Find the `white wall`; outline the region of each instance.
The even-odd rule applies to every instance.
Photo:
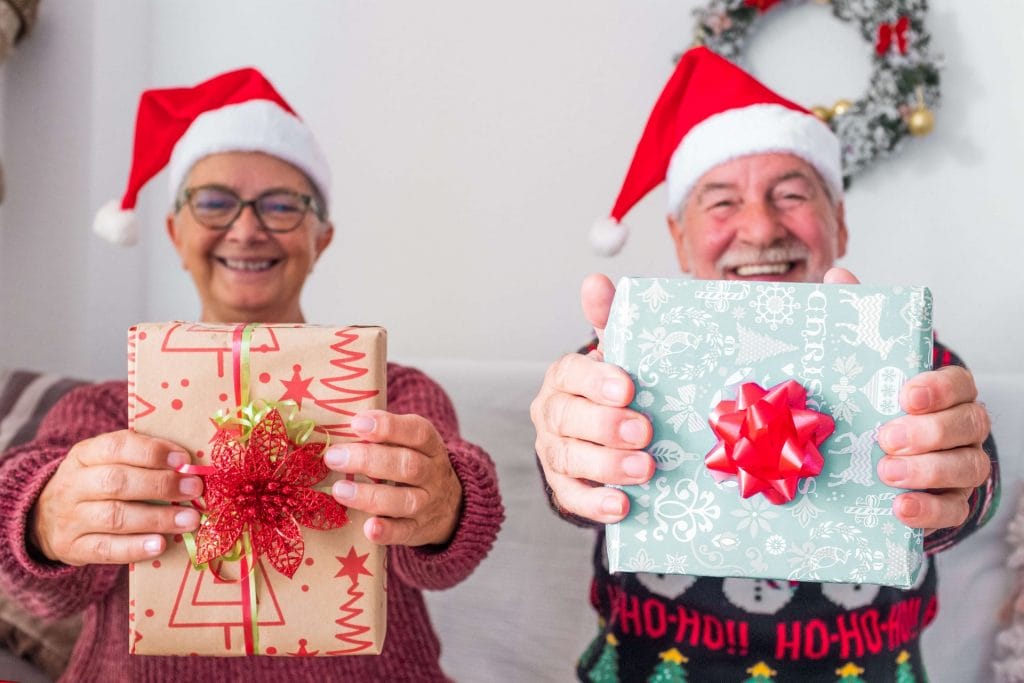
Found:
[[[0,153],[9,185],[0,220],[0,365],[28,366],[92,377],[123,376],[123,329],[141,319],[190,318],[197,314],[195,295],[162,230],[168,192],[162,175],[141,194],[143,243],[131,251],[110,247],[89,235],[92,213],[104,200],[121,194],[126,180],[137,94],[144,87],[189,84],[242,64],[259,65],[316,131],[334,167],[336,240],[309,282],[303,306],[312,322],[376,322],[388,326],[393,356],[550,359],[582,342],[588,333],[577,303],[577,285],[586,273],[671,274],[676,270],[663,225],[664,193],[658,189],[628,217],[635,232],[624,253],[612,261],[590,256],[585,240],[590,223],[609,209],[651,105],[692,33],[692,0],[522,0],[514,3],[335,0],[162,0],[45,0],[35,32],[2,67]],[[1019,36],[1024,3],[1008,0],[972,3],[932,0],[929,22],[936,47],[947,56],[937,130],[857,179],[847,199],[852,245],[844,264],[869,282],[929,284],[934,290],[938,332],[976,368],[1024,370],[1016,345],[1024,332],[1018,297],[1024,277],[1015,257],[1024,247],[1024,213],[1020,201],[1024,79],[1015,76],[1024,55]],[[867,77],[869,46],[820,6],[776,9],[748,50],[753,71],[784,93],[811,104],[859,94]]]

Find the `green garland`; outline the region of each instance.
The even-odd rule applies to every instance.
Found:
[[[840,100],[831,107],[808,107],[828,123],[841,141],[844,182],[848,187],[851,178],[877,159],[898,152],[908,134],[919,136],[929,133],[934,122],[931,111],[939,104],[939,62],[928,54],[931,38],[924,28],[927,0],[815,0],[818,5],[831,4],[832,13],[842,21],[855,22],[862,36],[869,44],[873,70],[867,91],[856,100]],[[734,61],[742,61],[743,48],[748,35],[762,15],[780,5],[804,4],[807,0],[710,0],[706,7],[695,9],[697,18],[695,41]]]

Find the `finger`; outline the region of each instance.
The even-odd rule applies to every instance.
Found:
[[[974,402],[977,397],[977,390],[972,373],[964,368],[957,366],[946,366],[936,370],[922,373],[908,380],[902,388],[900,394],[900,404],[909,414],[920,414],[940,411],[960,404]]]
[[[893,504],[894,514],[905,524],[913,528],[934,529],[957,527],[965,521],[969,513],[968,497],[971,489],[957,489],[952,491],[930,492],[908,492],[897,496]]]
[[[653,437],[653,428],[649,420],[641,414],[628,409],[600,405],[584,398],[563,393],[555,393],[547,396],[541,409],[544,424],[552,435],[581,439],[613,448],[638,449],[645,447]]]
[[[200,522],[200,513],[190,506],[127,503],[122,501],[86,501],[77,506],[75,513],[76,532],[79,536],[92,534],[109,535],[167,534],[189,532],[197,529]]]
[[[595,273],[587,276],[581,286],[581,304],[584,315],[594,329],[599,341],[603,341],[604,330],[607,324],[610,308],[615,292],[615,287],[607,276]]]
[[[854,276],[849,270],[842,268],[835,267],[828,270],[825,274],[823,280],[824,284],[860,284],[859,279]]]
[[[547,476],[548,483],[552,488],[555,504],[559,510],[605,524],[621,521],[629,511],[629,497],[623,492],[615,488],[591,485],[576,479],[553,473]]]
[[[395,519],[383,517],[372,517],[364,522],[363,529],[364,534],[369,541],[381,545],[405,545],[414,546],[434,542],[427,539],[429,533],[414,520],[408,519]]]
[[[142,435],[125,430],[100,435],[76,444],[68,454],[74,457],[83,465],[88,466],[110,463],[117,463],[150,469],[173,469],[191,461],[186,450],[172,442]]]
[[[979,448],[960,448],[932,453],[906,456],[885,456],[879,461],[877,470],[881,480],[888,485],[901,488],[914,489],[972,489],[982,485],[987,480],[990,473],[991,463],[986,453]]]
[[[989,433],[989,420],[987,411],[979,403],[965,403],[933,413],[908,415],[892,420],[881,427],[878,436],[880,446],[888,455],[911,455],[981,444]]]
[[[77,477],[78,496],[84,500],[107,500],[140,501],[149,500],[180,501],[198,498],[203,492],[203,483],[200,477],[189,475],[183,475],[171,470],[154,470],[133,466],[118,464],[103,464],[81,469]]]
[[[346,479],[342,479],[335,482],[332,487],[332,494],[338,502],[349,507],[360,510],[372,515],[380,515],[397,518],[412,518],[419,514],[429,502],[429,496],[425,490],[412,486],[399,486],[366,482],[356,482]]]
[[[645,483],[654,475],[655,465],[653,458],[645,451],[611,449],[589,442],[564,437],[550,440],[536,448],[545,470],[576,479],[583,479],[602,484],[628,485]]]
[[[554,393],[562,393],[585,397],[591,401],[605,405],[623,407],[629,404],[633,399],[635,387],[628,374],[616,366],[601,362],[593,357],[573,353],[564,356],[550,366],[546,372],[543,386],[538,398]]]
[[[373,410],[357,414],[352,421],[352,429],[360,438],[377,443],[387,443],[411,448],[431,457],[446,455],[447,449],[442,438],[430,421],[420,415],[406,414],[399,415],[380,410]]]
[[[409,448],[382,444],[346,444],[333,447],[325,453],[324,460],[328,467],[336,471],[354,474],[358,473],[374,479],[391,481],[409,485],[423,485],[427,480],[431,472],[437,469],[434,465],[436,461],[423,453]]]
[[[96,564],[121,564],[152,559],[159,556],[166,550],[167,542],[163,535],[151,534],[134,536],[102,534],[90,534],[76,539],[62,561],[73,565]]]

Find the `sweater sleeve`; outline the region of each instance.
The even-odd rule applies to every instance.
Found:
[[[78,442],[96,435],[125,428],[127,416],[127,389],[124,381],[82,386],[67,393],[50,411],[41,423],[35,440],[6,452],[0,465],[0,518],[4,531],[0,544],[0,585],[29,612],[44,618],[58,618],[79,612],[108,593],[116,583],[123,567],[119,565],[88,565],[76,567],[46,560],[27,545],[27,528],[29,516],[40,494],[72,446]]]
[[[455,532],[450,542],[443,546],[391,546],[390,557],[396,574],[409,585],[416,588],[437,590],[452,587],[469,576],[490,551],[504,518],[504,511],[499,492],[495,467],[489,456],[479,447],[462,439],[454,409],[449,398],[440,386],[417,369],[388,364],[388,410],[397,414],[416,414],[428,419],[443,438],[453,467],[462,487],[462,505]]]
[[[990,459],[991,469],[988,479],[972,493],[968,501],[969,511],[967,518],[960,526],[937,530],[925,538],[925,551],[929,554],[934,554],[945,550],[955,545],[981,527],[991,519],[998,505],[1000,492],[1000,474],[996,446],[991,432],[981,446]],[[934,347],[933,367],[937,368],[954,365],[966,368],[965,364],[960,357],[936,340]]]

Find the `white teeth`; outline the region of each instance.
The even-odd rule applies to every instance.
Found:
[[[253,271],[260,271],[268,269],[273,265],[274,261],[270,260],[259,261],[241,260],[222,258],[221,260],[228,268],[236,270]]]
[[[742,277],[769,275],[781,275],[786,273],[790,268],[790,263],[774,263],[772,264],[753,264],[740,266],[735,269],[736,274]]]

